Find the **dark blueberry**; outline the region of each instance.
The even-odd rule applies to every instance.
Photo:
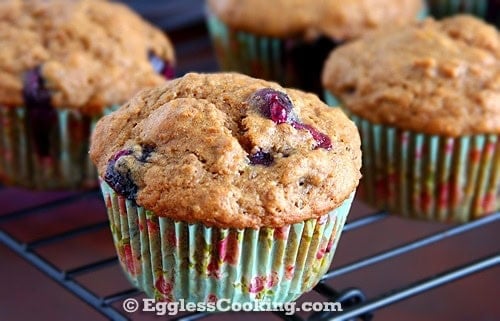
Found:
[[[296,122],[291,125],[298,130],[306,130],[311,134],[313,138],[316,142],[316,144],[315,148],[321,148],[329,150],[332,146],[331,139],[327,135],[320,132],[312,126]]]
[[[269,88],[264,88],[254,93],[250,99],[250,105],[256,107],[263,116],[270,119],[277,124],[286,123],[291,123],[297,119],[293,111],[293,106],[291,101],[285,93]]]
[[[45,88],[45,86],[40,67],[30,70],[24,75],[22,92],[25,105],[27,112],[27,117],[35,150],[39,156],[46,156],[50,155],[50,138],[51,134],[57,127],[57,114],[51,104],[51,96],[50,91]]]
[[[138,187],[134,182],[131,176],[130,169],[126,167],[124,163],[120,163],[119,161],[122,157],[127,156],[132,154],[132,150],[122,150],[117,153],[109,160],[104,179],[113,189],[117,193],[125,197],[130,200],[135,200],[137,195]]]
[[[175,77],[175,73],[173,68],[171,64],[163,59],[161,58],[153,52],[149,50],[148,57],[150,62],[156,72],[161,75],[167,79],[172,79]]]
[[[272,155],[269,153],[261,151],[256,152],[256,153],[249,156],[250,162],[253,165],[260,165],[269,166],[273,163],[274,159]]]
[[[125,156],[131,155],[133,153],[132,150],[122,150],[113,155],[114,156],[110,159],[110,163],[111,161],[115,162],[122,157]]]
[[[25,104],[32,107],[39,108],[51,108],[51,96],[49,91],[45,88],[44,81],[41,74],[41,70],[40,66],[26,72],[24,77],[23,96]]]
[[[146,162],[150,156],[152,152],[154,152],[156,148],[157,147],[151,144],[144,144],[146,145],[141,145],[142,149],[142,151],[140,157],[137,159],[141,162]]]
[[[316,142],[315,148],[331,149],[331,139],[326,135],[320,132],[312,126],[301,123],[293,110],[293,105],[290,99],[285,93],[269,88],[264,88],[254,93],[250,98],[249,103],[252,107],[257,108],[262,115],[272,120],[277,124],[288,123],[298,130],[307,130],[313,137]],[[263,151],[251,156],[251,162],[257,164],[262,164]],[[257,159],[256,163],[252,159],[252,157]],[[272,158],[270,154],[271,160],[272,163]]]
[[[163,70],[162,75],[167,79],[171,79],[175,78],[175,70],[173,66],[169,63],[167,62],[165,63],[165,67]]]

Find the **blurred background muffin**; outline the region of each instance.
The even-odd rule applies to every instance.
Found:
[[[402,28],[379,31],[333,52],[326,62],[323,78],[329,104],[342,106],[357,124],[362,137],[363,155],[363,177],[359,196],[370,204],[405,216],[445,221],[466,222],[500,209],[500,35],[495,28],[471,16],[458,16],[438,21],[430,19],[418,24]]]
[[[422,0],[362,0],[342,1],[334,0],[322,1],[286,0],[268,1],[258,0],[246,1],[228,0],[224,1],[208,0],[208,24],[221,70],[236,71],[260,78],[277,81],[283,85],[300,88],[308,91],[321,92],[320,76],[324,61],[330,51],[338,45],[358,37],[371,30],[384,26],[399,27],[425,15],[425,7]]]
[[[173,76],[174,54],[171,43],[163,33],[150,25],[124,5],[95,0],[70,1],[54,0],[47,1],[33,0],[26,1],[8,0],[0,2],[0,179],[4,184],[39,189],[56,189],[77,188],[97,185],[96,172],[88,157],[89,137],[97,119],[107,111],[121,104],[142,88],[157,85]]]

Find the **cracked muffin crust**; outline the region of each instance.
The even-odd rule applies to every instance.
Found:
[[[355,114],[377,124],[382,124],[423,133],[456,137],[462,135],[490,133],[495,134],[500,133],[500,34],[495,28],[472,16],[462,15],[438,21],[430,20],[400,29],[382,30],[338,49],[330,55],[325,65],[323,76],[323,86],[338,98],[346,108]]]
[[[123,103],[142,88],[156,86],[165,80],[162,76],[171,77],[171,67],[174,62],[174,53],[170,42],[163,33],[150,25],[124,5],[98,0],[73,0],[69,1],[55,0],[46,1],[34,0],[8,0],[0,2],[0,104],[8,106],[19,106],[23,104],[23,90],[26,73],[37,71],[51,97],[51,105],[56,108],[70,108],[92,115],[99,114],[103,108]]]
[[[240,228],[277,227],[319,217],[340,205],[356,189],[360,176],[361,153],[359,135],[355,126],[341,111],[329,108],[314,95],[291,89],[282,88],[278,84],[233,73],[209,74],[190,73],[154,89],[144,90],[118,110],[99,121],[93,134],[90,154],[101,176],[116,192],[158,215],[188,222],[200,222],[210,226]]]

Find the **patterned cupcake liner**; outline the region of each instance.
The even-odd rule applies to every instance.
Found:
[[[326,59],[333,49],[342,44],[342,41],[335,41],[326,37],[322,37],[314,41],[306,41],[300,38],[283,38],[260,36],[255,34],[234,29],[228,26],[207,9],[207,23],[214,47],[217,59],[222,70],[240,72],[258,78],[275,81],[287,87],[295,87],[321,95],[322,91],[321,82],[321,72]],[[427,16],[427,7],[418,14],[417,19],[421,20]]]
[[[0,105],[0,181],[7,185],[18,186],[37,190],[70,189],[94,187],[98,185],[96,170],[88,155],[90,135],[99,117],[84,116],[77,112],[69,110],[45,110],[37,114],[29,111],[24,107],[9,107]],[[108,110],[117,109],[115,107]]]
[[[500,0],[428,0],[428,4],[430,12],[434,17],[441,18],[460,13],[470,13],[496,25],[496,26],[500,26]]]
[[[350,117],[358,127],[361,136],[363,157],[362,178],[358,195],[363,200],[373,206],[386,209],[394,213],[408,217],[449,222],[466,222],[483,216],[500,209],[500,135],[490,134],[465,136],[454,138],[418,133],[372,123],[347,111]],[[338,107],[340,102],[327,92],[326,97],[327,104]]]
[[[199,224],[190,224],[156,216],[151,212],[116,194],[105,181],[100,183],[108,213],[115,246],[123,269],[131,283],[156,300],[169,302],[183,299],[187,302],[213,302],[222,298],[241,303],[262,300],[273,302],[288,302],[296,299],[303,293],[312,289],[329,268],[352,201],[353,195],[335,210],[317,219],[313,219],[280,228],[240,229],[222,228],[212,228]]]
[[[285,86],[300,88],[304,90],[321,93],[320,75],[323,64],[328,55],[338,44],[326,38],[322,38],[313,42],[308,42],[298,38],[288,38],[284,39],[272,37],[259,36],[254,34],[233,29],[229,27],[214,15],[208,12],[207,17],[208,28],[211,35],[217,59],[222,70],[240,72],[258,78],[275,81]]]

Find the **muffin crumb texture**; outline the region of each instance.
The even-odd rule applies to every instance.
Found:
[[[239,228],[278,227],[322,216],[337,207],[353,193],[359,181],[361,156],[359,135],[353,123],[339,110],[329,108],[314,95],[283,88],[274,83],[237,74],[198,74],[192,73],[157,88],[143,91],[117,111],[100,120],[93,135],[91,150],[91,157],[98,167],[100,175],[115,191],[158,215],[187,222],[201,222],[209,226]]]
[[[50,93],[52,107],[77,109],[87,114],[98,114],[106,107],[123,103],[142,88],[159,85],[167,75],[171,75],[171,67],[174,62],[174,53],[169,41],[161,31],[154,28],[125,6],[120,4],[97,0],[64,1],[60,0],[43,1],[35,0],[6,0],[0,2],[0,104],[8,106],[21,106],[24,102],[22,95],[26,74],[34,70],[39,70],[43,81],[43,85]]]
[[[496,29],[471,16],[462,15],[438,21],[430,20],[402,29],[386,30],[379,31],[339,49],[332,53],[326,63],[323,75],[323,83],[326,89],[335,95],[345,107],[355,114],[372,122],[425,133],[455,137],[462,135],[492,133],[500,133],[500,35]]]
[[[233,28],[240,30],[272,37],[279,37],[296,36],[308,38],[314,38],[321,35],[340,40],[352,39],[358,37],[367,31],[389,25],[393,27],[403,25],[416,19],[423,8],[423,0],[351,0],[347,1],[293,0],[275,0],[271,1],[261,0],[209,0],[208,4],[211,11],[224,22]]]

